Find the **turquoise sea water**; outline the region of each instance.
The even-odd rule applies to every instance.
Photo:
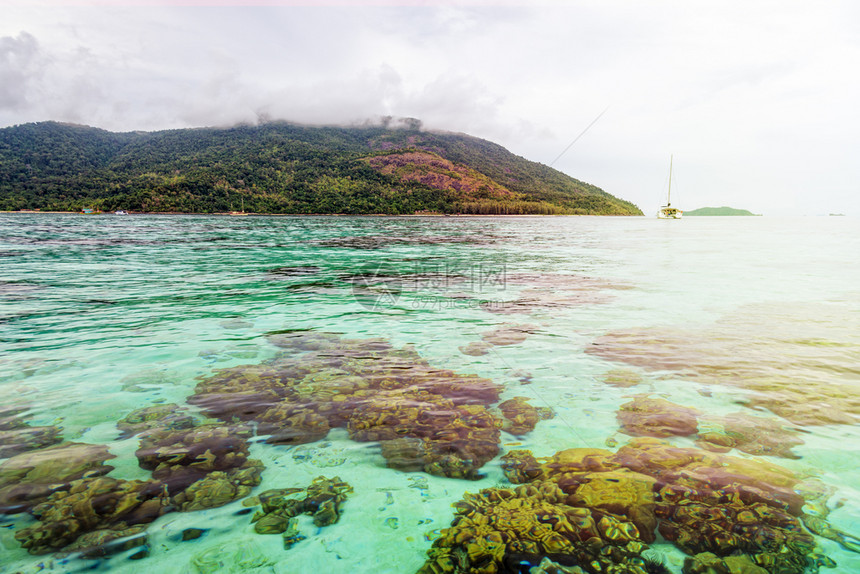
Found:
[[[426,562],[428,550],[455,518],[452,504],[479,489],[512,487],[500,461],[506,452],[526,448],[539,458],[576,447],[616,451],[643,431],[623,422],[622,406],[643,396],[695,410],[693,431],[660,435],[671,445],[700,450],[711,432],[735,440],[722,455],[780,465],[798,478],[787,487],[799,491],[813,483],[822,494],[807,498],[803,513],[826,520],[829,535],[815,536],[822,572],[860,573],[860,455],[860,224],[853,218],[694,218],[683,220],[577,217],[474,218],[115,216],[0,214],[0,395],[9,428],[56,426],[63,441],[106,446],[111,454],[109,478],[151,480],[135,455],[142,437],[120,433],[116,423],[137,409],[174,403],[203,420],[207,406],[190,399],[202,381],[291,361],[333,382],[356,373],[341,364],[332,372],[320,361],[365,350],[376,360],[396,353],[402,369],[429,369],[437,377],[474,375],[491,382],[499,397],[479,405],[503,423],[497,404],[521,396],[543,413],[533,430],[519,434],[504,426],[486,464],[476,464],[470,480],[432,469],[394,468],[380,441],[354,436],[356,422],[332,427],[324,437],[272,445],[250,414],[248,453],[266,467],[249,497],[269,489],[306,488],[317,476],[336,477],[352,486],[335,524],[320,526],[303,514],[294,523],[303,538],[285,550],[283,536],[256,533],[241,499],[202,510],[166,513],[147,525],[145,545],[84,557],[76,553],[29,555],[14,535],[38,523],[26,512],[0,515],[0,572],[156,572],[415,572]],[[686,553],[660,535],[647,551],[680,573]],[[302,408],[313,412],[322,393],[317,386]],[[370,394],[364,402],[390,408],[380,395]],[[752,425],[732,430],[733,412]],[[200,529],[204,535],[183,541],[188,529]],[[4,474],[0,457],[0,503]]]

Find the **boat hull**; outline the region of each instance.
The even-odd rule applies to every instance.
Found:
[[[670,207],[662,207],[657,213],[657,217],[661,219],[681,219],[683,215],[683,211],[679,209]]]

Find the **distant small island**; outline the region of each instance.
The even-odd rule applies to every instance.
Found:
[[[755,214],[749,211],[741,209],[737,209],[723,206],[724,207],[706,207],[684,212],[684,216],[755,216],[761,214]]]

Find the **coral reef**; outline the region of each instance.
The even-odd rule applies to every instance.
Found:
[[[249,493],[251,487],[258,484],[263,465],[258,461],[248,458],[247,438],[252,435],[247,428],[206,424],[186,429],[154,428],[141,437],[140,447],[136,453],[141,467],[152,471],[153,478],[164,482],[170,494],[178,497],[178,503],[184,510],[219,506]]]
[[[474,341],[459,347],[460,352],[466,355],[473,356],[482,356],[488,354],[489,350],[492,346],[491,344],[483,342]]]
[[[494,238],[485,236],[453,235],[449,236],[435,235],[404,234],[400,235],[368,235],[337,237],[320,240],[315,240],[312,242],[325,247],[371,250],[382,249],[395,245],[426,245],[449,244],[486,244],[492,242]]]
[[[546,273],[508,273],[503,278],[503,285],[523,286],[516,299],[498,302],[488,302],[481,307],[487,311],[502,314],[527,314],[555,309],[561,309],[586,305],[602,304],[611,301],[612,297],[608,290],[613,289],[626,289],[630,286],[583,276]]]
[[[116,539],[143,534],[147,524],[165,513],[175,510],[189,511],[216,507],[248,495],[253,486],[259,485],[262,462],[248,458],[247,438],[251,433],[245,428],[213,425],[192,426],[195,420],[174,405],[143,409],[124,419],[119,426],[127,433],[141,432],[141,446],[136,453],[141,467],[152,470],[153,481],[124,480],[99,476],[113,469],[103,462],[113,457],[103,445],[69,443],[14,457],[0,467],[0,508],[8,512],[30,510],[39,522],[16,533],[16,539],[30,552],[36,554],[59,550],[70,551],[84,550],[95,555],[105,552],[105,545]]]
[[[715,417],[699,418],[700,430],[696,444],[702,448],[715,452],[728,452],[733,448],[754,455],[764,455],[795,459],[800,457],[791,451],[792,447],[804,444],[798,433],[775,419],[760,417],[740,412],[728,414],[724,417]],[[706,431],[701,427],[707,427]]]
[[[642,377],[638,372],[631,369],[612,369],[606,373],[603,379],[603,382],[608,385],[620,388],[628,388],[642,383]]]
[[[268,490],[242,502],[245,507],[260,505],[261,509],[251,518],[256,532],[260,534],[283,534],[285,548],[289,548],[304,537],[298,532],[295,517],[301,514],[311,514],[315,526],[322,527],[336,523],[340,519],[341,507],[353,487],[336,477],[330,479],[319,475],[306,489],[278,489]],[[304,493],[304,498],[290,498],[297,493]]]
[[[48,498],[52,493],[69,489],[73,481],[82,478],[101,476],[111,471],[113,467],[103,463],[114,457],[105,446],[81,443],[68,442],[38,450],[26,452],[8,459],[0,465],[0,514],[23,512]]]
[[[545,420],[554,417],[552,409],[545,407],[536,408],[528,404],[528,399],[521,397],[515,397],[501,403],[498,407],[501,412],[504,419],[502,429],[514,435],[520,436],[532,431],[540,420]]]
[[[698,411],[693,409],[672,403],[663,399],[656,399],[638,395],[633,401],[621,405],[617,415],[618,420],[622,427],[622,431],[629,435],[636,436],[666,437],[673,436],[688,436],[696,433],[698,423],[697,419]]]
[[[486,332],[482,336],[483,342],[495,346],[504,346],[517,344],[526,340],[530,334],[532,334],[538,329],[538,325],[526,324],[519,325],[514,324],[510,325],[503,325],[494,330]]]
[[[684,574],[768,574],[768,570],[756,565],[748,556],[731,556],[723,558],[709,552],[704,552],[688,558],[685,560],[683,570]]]
[[[351,416],[348,427],[351,438],[358,441],[383,441],[383,453],[390,466],[404,470],[423,470],[432,474],[461,478],[475,478],[478,469],[498,454],[499,431],[496,418],[484,407],[477,405],[457,405],[452,401],[430,393],[418,391],[396,395],[388,394],[388,398],[362,404]]]
[[[39,522],[16,533],[15,537],[31,554],[40,554],[63,549],[67,551],[83,550],[101,546],[113,540],[142,533],[148,524],[166,512],[170,503],[164,484],[154,481],[131,481],[102,477],[71,481],[68,491],[55,492],[43,502],[31,510]]]
[[[224,369],[199,382],[189,402],[198,406],[207,414],[227,422],[256,422],[258,434],[268,435],[267,442],[274,444],[298,444],[316,441],[325,437],[331,428],[347,428],[353,441],[381,441],[382,452],[391,467],[406,470],[422,470],[442,476],[473,478],[479,476],[479,468],[498,454],[499,429],[503,423],[487,409],[499,400],[501,387],[486,379],[433,367],[411,347],[395,348],[383,339],[344,339],[332,334],[309,331],[288,331],[270,335],[270,341],[282,351],[272,359],[261,364]],[[525,433],[535,414],[527,404],[511,403],[509,410],[518,421],[513,427]]]
[[[610,513],[567,504],[567,494],[551,481],[539,481],[511,489],[485,489],[476,494],[467,493],[455,506],[456,515],[451,527],[444,529],[429,551],[425,565],[419,570],[419,574],[521,572],[531,566],[537,566],[547,557],[565,566],[579,565],[587,573],[647,574],[638,555],[648,547],[640,540],[638,528],[632,523]]]
[[[241,467],[223,471],[213,471],[196,481],[173,497],[173,502],[180,511],[193,511],[222,506],[250,494],[252,488],[260,484],[260,475],[264,468],[263,463],[255,459],[249,459]]]
[[[585,352],[613,361],[653,371],[673,370],[679,378],[711,385],[726,385],[752,391],[747,407],[768,410],[799,426],[839,424],[855,425],[860,421],[860,397],[847,373],[855,373],[860,340],[857,317],[834,313],[834,308],[824,304],[793,304],[788,315],[785,306],[750,305],[704,329],[641,328],[613,331],[595,340]]]
[[[30,509],[38,523],[16,533],[16,537],[29,552],[36,554],[60,550],[69,551],[86,550],[89,556],[106,552],[105,545],[115,539],[144,534],[146,524],[173,510],[192,511],[220,506],[250,494],[252,487],[259,484],[263,466],[260,461],[248,458],[247,438],[251,435],[247,428],[207,424],[194,426],[195,420],[175,404],[137,410],[117,425],[126,433],[141,433],[140,447],[136,453],[141,467],[152,471],[152,481],[124,480],[99,476],[113,469],[103,462],[113,457],[103,445],[69,443],[13,457],[0,467],[0,509],[7,512],[18,512]]]
[[[27,411],[27,407],[15,406],[0,407],[0,459],[11,457],[24,452],[43,448],[62,442],[62,430],[55,426],[32,426],[26,423],[19,415]]]
[[[175,404],[160,404],[135,410],[117,422],[117,427],[121,432],[120,438],[125,439],[145,431],[153,429],[188,429],[199,423],[185,408]]]
[[[635,438],[614,453],[599,449],[570,449],[540,460],[527,451],[512,451],[503,456],[503,468],[510,481],[543,489],[549,483],[564,493],[566,505],[611,514],[636,526],[639,541],[650,543],[659,534],[690,555],[702,555],[701,559],[687,561],[690,572],[734,572],[757,572],[756,568],[788,574],[802,574],[813,559],[816,541],[803,525],[850,546],[856,539],[829,526],[822,517],[808,517],[802,512],[806,501],[801,493],[815,490],[815,484],[807,485],[789,470],[767,462],[720,455],[694,448],[677,447],[656,438]],[[703,553],[713,553],[718,560],[712,564]],[[748,563],[748,570],[736,569]]]
[[[62,430],[55,426],[36,426],[23,425],[17,428],[6,430],[0,430],[0,459],[11,457],[24,452],[43,448],[62,442]]]
[[[462,353],[471,356],[479,356],[486,355],[493,346],[505,346],[518,344],[526,340],[528,336],[534,332],[538,327],[535,325],[523,324],[525,325],[503,325],[494,330],[485,332],[482,336],[482,341],[472,342],[458,348]]]

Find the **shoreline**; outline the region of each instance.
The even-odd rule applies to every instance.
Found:
[[[556,214],[437,214],[433,213],[411,214],[356,214],[334,213],[256,213],[248,212],[241,214],[234,214],[227,212],[200,213],[192,212],[129,212],[125,215],[153,215],[186,216],[264,217],[395,217],[418,218],[444,218],[449,217],[456,218],[533,217],[646,217],[642,215]],[[15,214],[28,215],[51,214],[81,215],[94,216],[104,215],[115,216],[114,212],[104,212],[84,214],[78,211],[23,211],[0,211],[0,214]]]
[[[433,213],[406,213],[402,214],[384,213],[252,213],[234,214],[226,212],[196,213],[181,211],[130,211],[125,215],[189,215],[205,217],[215,216],[232,217],[370,217],[490,217],[645,217],[641,215],[604,215],[581,213],[544,214],[540,213],[500,214],[460,213],[455,214]],[[117,215],[109,210],[101,213],[82,213],[78,211],[0,211],[1,214],[40,215],[46,214],[59,215]]]

